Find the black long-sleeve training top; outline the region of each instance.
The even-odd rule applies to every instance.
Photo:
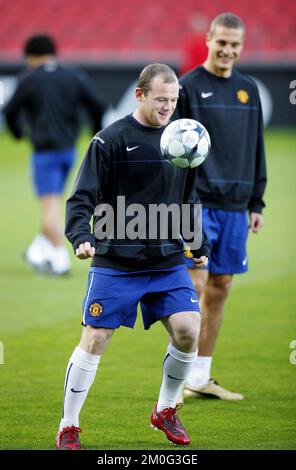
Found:
[[[204,207],[216,209],[233,210],[248,210],[260,213],[265,205],[263,201],[263,195],[266,184],[266,171],[261,104],[257,87],[252,79],[234,70],[230,78],[222,78],[208,72],[202,65],[180,78],[180,94],[174,119],[181,118],[191,118],[201,122],[208,130],[212,145],[210,153],[206,161],[197,170],[197,190]]]
[[[66,205],[66,235],[75,250],[81,243],[89,241],[96,251],[92,266],[117,268],[126,271],[145,269],[158,269],[172,267],[178,264],[183,264],[183,244],[178,234],[176,238],[172,237],[169,230],[167,240],[158,235],[156,239],[149,239],[149,222],[147,218],[143,238],[132,239],[121,236],[128,224],[132,223],[134,204],[141,204],[148,215],[150,204],[155,205],[188,204],[193,215],[194,205],[199,203],[196,187],[196,170],[180,169],[169,163],[162,155],[160,149],[160,137],[164,129],[143,126],[132,115],[128,115],[99,132],[92,140],[78,174],[73,191]],[[101,219],[98,208],[100,204],[107,204],[114,209],[114,219],[115,223],[114,238],[97,239],[90,227],[91,219],[95,212],[93,227],[97,227],[97,223]],[[116,222],[118,217],[123,215],[123,205],[117,210],[118,196],[125,198],[124,203],[131,211],[120,228]],[[209,255],[209,243],[205,237],[201,249],[193,251],[194,256]]]
[[[7,125],[16,138],[22,138],[26,130],[26,120],[29,128],[29,137],[35,150],[58,150],[73,147],[77,138],[80,118],[80,108],[85,108],[90,118],[94,134],[102,128],[101,121],[104,107],[93,88],[92,84],[84,73],[70,67],[53,62],[48,63],[35,68],[28,69],[22,76],[15,92],[11,99],[5,106],[3,111],[6,117]]]

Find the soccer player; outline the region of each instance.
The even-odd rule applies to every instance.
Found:
[[[242,400],[243,395],[226,390],[211,378],[211,365],[214,348],[220,330],[225,302],[228,296],[234,274],[246,272],[248,268],[246,245],[249,228],[254,233],[258,233],[263,225],[262,209],[265,205],[262,199],[266,184],[266,172],[261,105],[257,87],[253,80],[233,68],[242,51],[245,35],[245,27],[240,18],[230,13],[224,13],[214,18],[207,36],[208,56],[204,64],[182,77],[180,81],[181,89],[175,118],[191,118],[199,121],[206,126],[211,138],[212,148],[209,156],[205,163],[197,169],[197,188],[203,207],[203,227],[212,245],[211,258],[207,269],[190,269],[190,273],[198,294],[202,294],[201,301],[202,319],[197,358],[186,384],[183,396],[192,397],[210,396],[226,400]]]
[[[46,35],[36,35],[27,39],[24,48],[24,52],[29,68],[23,75],[14,94],[4,109],[8,127],[16,139],[20,139],[25,136],[26,127],[22,119],[24,115],[29,128],[29,138],[34,149],[31,162],[33,185],[40,204],[41,214],[41,229],[25,253],[25,258],[29,265],[40,271],[45,271],[55,275],[62,275],[70,271],[70,259],[66,248],[63,243],[63,227],[60,221],[61,198],[68,174],[74,162],[75,154],[74,148],[77,137],[79,125],[79,113],[80,107],[84,107],[90,118],[94,132],[98,132],[101,128],[101,119],[103,111],[103,107],[88,79],[82,74],[58,63],[56,59],[56,47],[52,38]]]
[[[196,170],[185,170],[175,167],[162,157],[160,150],[160,138],[175,109],[179,93],[179,82],[173,70],[164,64],[150,64],[141,72],[135,93],[137,106],[133,114],[117,121],[100,132],[93,138],[81,167],[72,193],[67,202],[66,219],[66,235],[72,244],[76,256],[81,259],[93,258],[83,305],[83,329],[80,344],[75,349],[69,361],[65,380],[63,413],[56,442],[58,448],[73,450],[80,449],[79,432],[79,414],[94,379],[102,355],[115,330],[121,326],[133,327],[136,319],[137,306],[140,301],[145,330],[160,319],[172,338],[163,362],[163,376],[159,396],[151,415],[151,425],[163,431],[168,439],[176,444],[189,445],[190,439],[176,415],[177,397],[195,359],[200,316],[197,296],[184,262],[183,243],[178,231],[175,239],[172,235],[152,237],[148,235],[153,224],[150,219],[146,228],[138,221],[138,230],[143,234],[136,238],[132,236],[121,236],[117,231],[128,230],[133,222],[131,217],[139,204],[146,212],[154,205],[188,204],[192,210],[198,201],[195,182]],[[209,248],[205,239],[200,248],[193,252],[196,264],[206,265]],[[118,202],[118,197],[124,197],[127,209],[124,223],[109,224],[122,218],[122,210]],[[110,236],[101,236],[98,228],[104,219]],[[94,215],[94,235],[90,230],[90,220]],[[109,213],[110,221],[103,213]]]

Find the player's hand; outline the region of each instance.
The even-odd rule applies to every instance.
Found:
[[[262,215],[258,213],[253,212],[251,213],[250,214],[250,222],[249,227],[252,233],[259,233],[264,224],[263,217]]]
[[[84,242],[86,243],[81,243],[77,249],[75,251],[75,255],[80,259],[82,259],[93,258],[95,253],[95,248],[88,242]]]
[[[208,257],[204,256],[199,257],[201,258],[194,258],[195,266],[198,267],[206,267],[208,264]]]

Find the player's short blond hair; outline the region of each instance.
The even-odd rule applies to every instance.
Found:
[[[141,72],[138,80],[137,87],[141,89],[144,95],[147,95],[151,88],[151,82],[153,78],[160,75],[163,79],[164,83],[171,83],[178,82],[178,79],[173,69],[168,66],[164,64],[154,63],[156,64],[150,64],[145,67]]]
[[[223,26],[227,28],[234,29],[240,29],[242,30],[244,35],[245,35],[245,26],[243,22],[240,17],[232,13],[227,12],[229,13],[224,13],[220,14],[214,18],[214,19],[211,23],[209,33],[210,36],[213,36],[216,27],[219,26]]]

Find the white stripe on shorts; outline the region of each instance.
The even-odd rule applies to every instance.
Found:
[[[91,273],[91,278],[88,290],[87,292],[85,304],[83,314],[83,322],[85,325],[85,320],[86,310],[87,306],[90,293],[94,277],[94,274],[96,273]]]

